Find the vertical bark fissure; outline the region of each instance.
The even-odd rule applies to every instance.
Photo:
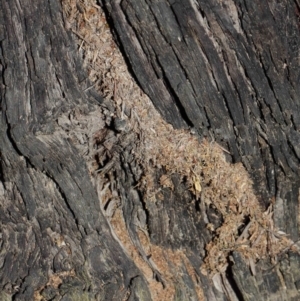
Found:
[[[299,145],[297,118],[298,99],[295,89],[296,70],[289,65],[295,58],[295,53],[291,53],[296,44],[294,15],[290,14],[287,21],[277,3],[261,3],[257,1],[244,1],[240,3],[233,1],[218,2],[213,0],[209,2],[201,1],[194,2],[184,1],[179,4],[172,1],[158,4],[146,1],[151,8],[139,21],[140,28],[134,29],[138,39],[143,39],[155,54],[147,57],[151,60],[156,59],[155,64],[164,58],[165,53],[176,56],[176,60],[169,62],[178,66],[183,72],[183,78],[190,80],[192,97],[185,98],[174,86],[175,79],[164,80],[165,89],[169,91],[172,86],[171,94],[177,96],[176,101],[182,102],[183,106],[198,107],[208,122],[203,123],[203,116],[199,119],[188,113],[189,118],[197,130],[201,125],[207,126],[216,141],[228,144],[232,155],[237,161],[241,160],[252,175],[258,195],[265,207],[269,206],[280,193],[285,200],[285,206],[291,210],[296,210],[295,193],[288,193],[288,188],[283,188],[283,183],[291,182],[291,187],[296,184],[296,179],[299,172]],[[145,27],[149,29],[142,21],[154,15],[156,21],[154,30],[159,32],[167,46],[163,51],[156,46],[157,40],[147,39]],[[179,46],[170,37],[169,20],[161,21],[160,17],[166,8],[168,3],[171,7],[164,15],[174,17],[174,24],[180,28],[180,33],[185,43]],[[228,278],[234,278],[239,290],[235,292],[239,299],[247,299],[249,292],[236,270]],[[296,237],[291,225],[297,224],[297,217],[292,221],[283,217],[284,230]],[[124,28],[112,12],[112,25],[117,27],[117,35],[121,36]],[[168,72],[171,68],[160,62],[160,72],[168,79]],[[293,34],[293,38],[284,36],[284,28],[290,21],[293,26],[287,30]],[[200,21],[191,12],[188,19],[185,14],[189,10],[207,20],[207,25]],[[261,291],[270,291],[272,296],[277,293],[268,285],[260,287]],[[258,277],[252,277],[254,287],[260,281]],[[158,103],[155,95],[150,93],[153,102]],[[139,14],[139,7],[131,7]],[[126,55],[130,56],[131,52],[126,49]],[[135,69],[136,79],[140,73]],[[259,296],[257,287],[254,296]],[[290,13],[292,4],[287,6]],[[104,5],[114,1],[104,1]],[[211,37],[205,30],[211,31]],[[203,68],[205,60],[207,69]],[[243,265],[238,264],[243,271]],[[284,60],[287,65],[284,69]],[[128,16],[130,23],[132,18]],[[192,45],[191,41],[197,45]]]
[[[127,280],[140,272],[111,234],[107,222],[100,211],[96,192],[90,180],[86,163],[65,133],[58,129],[57,118],[63,114],[67,114],[75,107],[85,113],[97,109],[97,103],[83,93],[79,81],[87,77],[81,69],[74,45],[64,30],[60,3],[56,0],[41,4],[38,0],[21,2],[0,0],[0,17],[1,102],[1,188],[1,206],[0,210],[2,235],[6,242],[1,245],[1,264],[0,299],[12,298],[18,300],[51,299],[51,290],[58,296],[71,299],[110,299],[123,300],[130,285]],[[140,285],[146,295],[145,300],[149,300],[149,294],[144,278],[140,276]]]
[[[84,159],[72,140],[67,138],[58,127],[58,117],[77,109],[83,114],[99,107],[83,91],[79,83],[84,76],[76,60],[76,51],[63,26],[61,8],[57,0],[47,1],[37,17],[39,1],[0,0],[0,6],[6,15],[0,21],[7,30],[0,33],[2,90],[1,95],[1,163],[0,178],[5,189],[1,199],[0,213],[5,243],[1,246],[2,276],[0,287],[19,285],[19,291],[11,290],[15,300],[31,300],[35,297],[53,298],[50,293],[51,288],[65,299],[129,299],[150,300],[149,286],[143,275],[147,269],[138,269],[120,244],[111,234],[113,228],[100,209],[99,202]],[[276,220],[273,225],[271,205],[264,216],[269,216],[269,224],[257,226],[262,233],[269,232],[270,243],[281,235],[274,227],[278,225],[293,239],[296,252],[299,233],[298,211],[300,139],[298,133],[297,111],[299,104],[296,63],[299,40],[296,34],[297,22],[293,8],[298,7],[297,2],[288,6],[291,37],[268,41],[269,36],[284,29],[274,23],[277,11],[257,0],[237,4],[230,0],[220,3],[216,0],[192,2],[151,1],[141,2],[105,0],[101,2],[110,13],[112,22],[135,76],[165,118],[179,128],[188,124],[199,130],[203,128],[211,133],[212,139],[229,145],[232,157],[237,161],[241,160],[252,174],[259,195],[266,205],[273,204]],[[222,246],[231,250],[224,262],[231,265],[224,270],[223,258],[216,255],[218,271],[223,278],[223,286],[214,285],[199,267],[223,234],[219,231],[229,212],[239,213],[248,203],[242,198],[239,205],[227,201],[231,192],[220,196],[220,200],[228,206],[218,212],[212,196],[203,194],[211,183],[220,176],[219,169],[204,186],[202,175],[193,173],[191,181],[173,172],[171,177],[162,165],[153,166],[152,200],[147,194],[149,187],[142,186],[142,173],[136,165],[134,142],[139,138],[120,133],[114,117],[106,119],[105,127],[116,131],[112,148],[101,172],[105,174],[111,169],[112,177],[118,177],[116,184],[122,204],[125,226],[133,245],[151,270],[158,283],[167,291],[169,283],[175,283],[173,298],[182,299],[192,297],[196,300],[196,287],[203,284],[207,300],[232,298],[258,300],[261,295],[267,300],[286,299],[299,295],[296,285],[300,280],[299,271],[300,263],[299,254],[287,253],[290,263],[280,263],[281,275],[274,269],[264,273],[264,268],[270,264],[268,256],[252,263],[245,261],[237,245]],[[237,235],[257,218],[256,211],[237,222]],[[153,251],[148,253],[141,237],[141,227],[148,227],[149,243]],[[170,29],[174,21],[185,42],[177,44],[176,35]],[[196,17],[190,11],[195,11],[197,5],[203,22],[195,22]],[[189,140],[177,141],[178,153],[193,137]],[[171,185],[161,189],[162,176],[166,176]],[[164,254],[158,266],[152,258],[157,254]],[[103,199],[103,213],[108,209],[110,200]],[[285,278],[292,281],[289,291],[284,288]],[[281,69],[281,60],[285,55],[287,64],[294,63]],[[56,286],[47,280],[59,277],[60,284]],[[237,186],[242,185],[240,175],[232,182]],[[256,274],[249,273],[249,267],[256,264]],[[195,207],[200,198],[201,218]],[[150,10],[136,11],[147,4]],[[154,17],[153,25],[144,21]],[[174,20],[164,20],[163,16],[171,16]],[[237,25],[236,9],[241,22]],[[165,277],[165,270],[174,272]],[[209,29],[214,36],[206,36]],[[209,28],[203,23],[208,18]],[[262,51],[266,45],[269,53]],[[0,293],[0,299],[7,296]]]

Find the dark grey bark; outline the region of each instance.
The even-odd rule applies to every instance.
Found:
[[[178,127],[189,126],[195,127],[199,134],[212,137],[230,151],[233,162],[242,161],[256,181],[256,187],[264,203],[281,189],[277,179],[287,176],[297,179],[299,171],[299,84],[299,4],[295,1],[287,1],[283,4],[276,1],[261,2],[246,1],[142,1],[102,1],[110,14],[112,23],[137,80],[153,101],[157,108],[169,122]]]
[[[299,241],[299,137],[299,110],[300,106],[299,89],[299,55],[300,35],[299,15],[300,7],[298,1],[220,1],[167,1],[119,1],[103,0],[102,5],[107,11],[119,43],[138,82],[151,99],[164,118],[176,127],[192,127],[201,135],[215,140],[229,150],[231,155],[227,159],[237,162],[241,161],[252,176],[257,194],[262,204],[267,207],[275,198],[275,222],[277,227],[285,231],[295,241]],[[228,271],[228,277],[241,300],[295,300],[299,298],[297,284],[299,280],[299,255],[287,253],[282,256],[288,260],[267,272],[262,269],[256,277],[251,276],[237,254],[233,254],[235,264]],[[159,217],[149,210],[149,224],[152,242],[163,245],[169,239],[162,234],[161,240],[157,236],[157,226],[162,224]],[[201,253],[201,238],[188,246],[193,254]],[[159,209],[170,217],[169,208],[180,215],[179,209],[165,203],[165,207]],[[192,233],[192,221],[188,219],[187,234]],[[186,234],[183,223],[178,222],[180,230]],[[206,291],[207,300],[212,300],[212,296]],[[183,241],[177,240],[181,246],[186,246]],[[199,224],[196,229],[202,229]],[[285,290],[284,285],[290,289]]]
[[[142,274],[112,235],[109,225],[101,211],[97,195],[89,177],[85,162],[72,142],[55,129],[57,118],[77,107],[88,113],[101,104],[101,97],[89,90],[82,92],[89,86],[73,41],[64,26],[60,2],[0,0],[0,65],[1,100],[0,157],[1,161],[0,212],[1,231],[0,298],[4,300],[33,300],[35,292],[39,291],[46,300],[151,300],[147,282]],[[103,1],[128,61],[138,81],[166,120],[177,127],[195,127],[199,135],[212,137],[230,150],[232,161],[242,161],[253,177],[261,200],[267,205],[271,197],[276,196],[275,211],[277,225],[288,233],[294,241],[298,241],[299,139],[299,3],[290,1],[285,3],[250,1],[243,2],[223,1]],[[113,168],[119,173],[115,183],[123,201],[122,208],[129,235],[152,270],[158,282],[165,284],[162,276],[143,251],[137,234],[136,221],[137,211],[145,212],[151,243],[176,250],[184,249],[197,275],[207,300],[228,300],[230,294],[217,291],[210,280],[200,272],[199,267],[205,255],[205,245],[211,238],[187,189],[174,174],[175,192],[164,191],[166,201],[162,203],[146,203],[135,186],[140,167],[131,158],[132,143],[137,139],[134,134],[116,143],[120,145],[115,155],[120,157],[120,165]],[[300,258],[297,254],[286,252],[277,266],[270,266],[267,260],[259,263],[256,276],[252,275],[238,252],[234,252],[224,281],[232,290],[231,295],[240,300],[299,300]],[[194,283],[182,262],[176,280],[176,300],[197,300]],[[48,284],[52,274],[63,275],[59,286]]]
[[[71,142],[55,131],[55,122],[62,112],[67,112],[76,106],[87,112],[97,105],[97,101],[82,91],[88,86],[74,42],[66,32],[62,17],[62,9],[59,1],[0,1],[0,18],[1,116],[0,138],[1,156],[1,204],[0,208],[1,236],[0,300],[34,300],[34,295],[39,289],[46,300],[122,300],[128,288],[136,282],[144,289],[144,295],[149,295],[143,277],[112,236],[109,226],[101,212],[97,195],[89,177],[85,162]],[[52,275],[64,275],[58,288],[47,284]]]

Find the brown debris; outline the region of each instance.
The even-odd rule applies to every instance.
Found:
[[[76,277],[74,269],[70,271],[66,271],[57,273],[54,273],[51,275],[50,276],[47,284],[38,290],[34,292],[34,301],[38,301],[45,300],[43,296],[42,295],[43,290],[48,287],[53,287],[54,289],[58,289],[59,286],[63,283],[63,279],[69,277]]]
[[[74,124],[73,139],[85,155],[93,181],[97,187],[102,207],[114,197],[116,206],[110,211],[110,223],[120,242],[147,279],[153,300],[172,300],[175,293],[174,285],[176,277],[175,272],[167,263],[165,257],[171,258],[175,266],[184,263],[195,282],[197,277],[183,251],[174,252],[151,244],[146,231],[138,234],[145,251],[149,255],[168,284],[164,290],[161,284],[153,280],[152,270],[143,259],[130,239],[120,210],[117,205],[118,196],[111,181],[108,181],[108,172],[113,166],[99,169],[110,156],[110,152],[117,140],[104,126],[115,118],[126,121],[127,129],[139,135],[140,140],[135,142],[135,160],[142,166],[144,175],[140,180],[139,187],[144,193],[144,197],[150,199],[156,193],[154,179],[155,169],[163,167],[166,172],[159,178],[159,185],[175,189],[170,176],[176,173],[187,180],[191,191],[197,199],[221,213],[223,218],[223,224],[215,230],[209,223],[206,227],[214,233],[214,239],[206,246],[207,256],[201,269],[202,273],[211,276],[223,273],[227,266],[229,252],[236,249],[248,260],[250,268],[254,272],[255,264],[258,260],[269,256],[275,260],[277,255],[294,244],[285,234],[274,228],[272,205],[264,213],[254,194],[251,181],[242,164],[232,165],[226,161],[223,149],[215,143],[204,140],[200,143],[197,137],[186,130],[175,130],[161,118],[149,99],[139,88],[130,74],[122,56],[114,41],[103,12],[92,0],[62,0],[67,25],[78,37],[78,49],[84,60],[84,64],[95,89],[105,97],[105,102],[113,103],[114,111],[110,112],[100,109],[89,116],[102,121],[88,123],[79,111],[73,119],[79,121],[77,127],[84,125],[86,143],[81,143]],[[203,301],[203,293],[198,286],[198,298]],[[240,227],[244,230],[239,234]]]

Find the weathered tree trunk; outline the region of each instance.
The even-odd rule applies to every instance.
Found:
[[[97,195],[89,177],[85,162],[69,140],[56,131],[55,122],[63,112],[70,112],[72,108],[77,107],[89,113],[97,104],[97,100],[82,91],[88,84],[73,42],[67,34],[63,24],[60,1],[0,1],[1,73],[1,143],[1,269],[1,300],[39,300],[40,292],[46,300],[69,300],[122,300],[129,287],[139,284],[139,289],[143,288],[144,295],[147,296],[147,288],[143,277],[112,236],[109,226],[101,212]]]
[[[133,261],[115,235],[110,223],[104,215],[83,156],[57,124],[59,119],[72,113],[75,109],[87,116],[102,106],[102,98],[92,89],[82,66],[70,31],[65,28],[59,1],[0,0],[0,82],[1,86],[0,171],[0,217],[1,227],[0,280],[0,300],[115,300],[151,300],[151,290],[141,269]],[[230,152],[228,159],[234,162],[241,161],[252,176],[258,196],[265,207],[274,202],[275,225],[287,233],[295,243],[299,238],[299,119],[299,17],[300,5],[297,0],[285,3],[252,1],[110,1],[101,2],[111,20],[111,23],[137,80],[166,120],[178,128],[194,127],[199,136],[214,139]],[[167,283],[158,267],[144,251],[138,234],[137,223],[146,223],[151,244],[166,249],[184,252],[189,263],[169,257],[162,258],[174,273],[171,279],[176,285],[174,300],[198,300],[197,287],[202,287],[205,300],[299,300],[300,256],[288,249],[280,254],[278,264],[272,266],[267,258],[258,262],[255,275],[251,273],[239,251],[231,251],[227,269],[213,282],[199,270],[205,255],[205,245],[214,237],[206,228],[200,207],[206,205],[193,202],[191,194],[175,173],[172,177],[174,191],[163,189],[164,202],[151,202],[145,199],[137,186],[141,171],[132,154],[133,144],[138,137],[133,133],[124,137],[109,127],[110,140],[115,141],[112,163],[116,162],[111,175],[122,201],[122,211],[130,239],[152,271],[155,279],[167,290]],[[207,207],[206,211],[211,223],[217,227],[222,220],[221,214]],[[158,168],[156,176],[158,181],[162,173]],[[196,276],[191,278],[190,265]]]
[[[274,211],[275,225],[287,233],[296,243],[299,239],[299,184],[300,133],[299,62],[300,28],[299,17],[300,5],[298,1],[236,1],[232,0],[220,1],[185,0],[181,1],[117,1],[103,0],[102,3],[110,16],[112,25],[137,80],[164,117],[176,127],[190,126],[194,128],[200,136],[205,136],[215,140],[230,152],[229,158],[234,162],[242,162],[252,176],[257,194],[262,204],[267,206],[274,201]],[[230,281],[234,281],[236,291],[240,293],[239,298],[247,300],[293,300],[299,299],[297,284],[299,280],[299,256],[289,253],[286,260],[280,264],[280,268],[262,272],[256,278],[250,275],[237,254],[233,253],[235,263],[227,276]]]
[[[284,197],[290,189],[280,188],[285,178],[297,179],[299,170],[299,84],[299,5],[296,0],[283,3],[276,1],[209,1],[127,1],[103,1],[110,15],[121,44],[138,81],[167,120],[175,126],[180,127],[187,125],[195,128],[199,134],[214,138],[230,151],[233,162],[242,161],[256,181],[256,186],[263,202],[267,203],[280,190],[278,197]],[[298,194],[296,182],[294,193]]]

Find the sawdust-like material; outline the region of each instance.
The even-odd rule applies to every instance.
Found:
[[[143,167],[144,175],[140,180],[139,187],[144,193],[144,197],[150,199],[155,195],[155,189],[154,176],[156,168],[164,168],[165,172],[158,183],[164,187],[174,188],[170,178],[173,173],[177,173],[188,182],[189,187],[196,199],[213,208],[223,216],[223,224],[215,230],[212,224],[207,224],[207,228],[213,233],[213,240],[206,246],[207,256],[201,269],[202,273],[212,276],[226,270],[228,262],[228,254],[233,250],[237,250],[252,263],[269,256],[274,259],[283,250],[292,246],[293,242],[283,233],[274,228],[272,205],[264,213],[253,192],[251,180],[241,164],[232,165],[225,160],[224,149],[215,143],[206,141],[199,142],[198,138],[186,130],[175,130],[161,118],[149,99],[139,88],[129,73],[123,58],[114,41],[103,12],[92,0],[62,0],[67,25],[78,38],[78,48],[84,60],[84,65],[88,72],[94,88],[105,97],[105,102],[114,104],[114,111],[110,118],[118,118],[125,121],[130,130],[139,134],[141,138],[134,151],[136,161]],[[162,289],[161,284],[151,280],[152,272],[130,241],[125,225],[120,225],[122,217],[119,208],[111,213],[111,224],[116,234],[129,254],[144,274],[148,282],[154,300],[170,300],[175,291],[171,280],[174,276],[163,259],[166,254],[173,258],[171,252],[149,244],[144,233],[140,234],[140,238],[147,252],[151,252],[151,258],[170,285],[167,289]],[[102,123],[98,131],[93,124],[87,140],[85,153],[91,153],[96,140],[100,141],[99,135],[106,135],[105,127]],[[109,200],[114,192],[109,183],[102,184],[98,191],[102,203],[106,194]],[[92,177],[98,167],[94,156],[86,157]],[[108,115],[102,110],[98,116],[104,117],[109,123]],[[94,177],[94,182],[102,180]],[[180,254],[179,258],[183,258],[184,254]]]
[[[161,283],[156,281],[153,276],[153,272],[149,265],[144,261],[137,248],[133,245],[126,229],[126,226],[120,210],[118,209],[111,220],[111,224],[117,236],[123,247],[127,252],[134,262],[139,268],[142,272],[148,283],[149,290],[151,294],[152,300],[172,300],[175,292],[174,285],[172,282],[168,282],[166,288],[163,287]],[[165,278],[166,271],[160,267],[160,271]],[[155,256],[155,252],[151,252],[152,255]]]
[[[184,262],[190,276],[196,281],[196,274],[185,255],[183,251],[174,251],[157,246],[151,244],[149,238],[144,231],[139,231],[138,234],[140,241],[147,256],[151,254],[151,259],[155,264],[160,273],[165,285],[165,287],[153,277],[153,272],[151,268],[144,260],[139,252],[138,248],[133,245],[128,233],[126,229],[126,225],[120,209],[118,208],[110,220],[110,223],[118,239],[126,253],[131,257],[134,262],[140,269],[147,281],[152,300],[173,300],[175,294],[176,274],[178,273],[177,268],[181,266],[183,261]],[[200,301],[205,300],[203,292],[200,286],[195,284],[197,295]],[[172,261],[172,267],[167,263]]]
[[[59,286],[63,283],[63,279],[67,278],[68,277],[75,277],[76,275],[74,270],[69,270],[71,271],[67,271],[55,273],[51,274],[47,283],[47,284],[34,292],[34,301],[41,301],[46,299],[42,296],[42,294],[43,290],[48,287],[52,287],[54,289],[58,289]]]

